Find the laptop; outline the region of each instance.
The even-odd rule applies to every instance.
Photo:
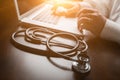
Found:
[[[52,13],[51,7],[52,9],[53,5],[48,3],[48,1],[48,0],[14,0],[16,10],[18,18],[18,20],[22,23],[24,23],[36,25],[41,27],[41,26],[46,28],[60,31],[67,32],[75,34],[80,34],[80,33],[77,27],[77,18],[73,17],[58,16],[50,13]],[[49,1],[53,1],[54,0],[50,0]]]

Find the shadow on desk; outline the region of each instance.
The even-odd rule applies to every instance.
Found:
[[[17,24],[18,22],[15,14],[15,10],[13,4],[13,0],[1,0],[0,6],[2,6],[0,9],[1,16],[0,23],[0,47],[0,80],[120,80],[120,45],[119,45],[115,43],[106,41],[101,39],[97,39],[93,40],[88,43],[89,45],[88,55],[90,56],[90,63],[92,68],[91,71],[88,76],[84,77],[84,78],[79,75],[81,74],[77,74],[70,70],[71,66],[71,61],[66,60],[62,58],[51,57],[52,61],[57,64],[55,64],[51,63],[46,56],[48,55],[44,55],[43,56],[44,52],[40,52],[36,54],[36,50],[35,52],[33,51],[29,52],[29,48],[27,52],[26,50],[20,49],[16,47],[10,43],[11,34],[17,29]]]
[[[18,53],[20,54],[18,55],[23,55],[25,57],[31,56],[31,59],[33,60],[28,59],[26,64],[23,64],[27,66],[22,68],[26,68],[34,69],[36,70],[34,71],[30,72],[34,74],[34,77],[32,74],[32,78],[37,79],[50,79],[54,80],[58,79],[67,80],[100,80],[118,80],[120,79],[119,74],[120,76],[119,66],[120,68],[120,49],[120,45],[116,43],[112,42],[111,42],[97,38],[88,42],[89,46],[88,54],[90,57],[90,62],[92,69],[88,76],[81,76],[81,74],[75,73],[72,71],[71,70],[71,61],[69,61],[59,57],[53,56],[49,58],[49,52],[42,52],[35,50],[23,48],[16,46],[16,48],[19,48],[21,52],[21,50],[26,52]],[[30,67],[31,65],[27,63],[35,63],[37,62],[40,64],[34,64],[32,68]],[[43,60],[38,59],[37,57],[41,58]],[[35,69],[35,66],[40,66],[38,67]],[[41,69],[42,71],[44,73],[41,73]],[[30,75],[26,73],[25,75]],[[38,77],[38,72],[40,74]],[[28,69],[26,70],[30,71]],[[24,75],[23,78],[25,77]],[[35,57],[36,55],[36,59]],[[35,75],[36,73],[37,75]],[[53,76],[54,74],[54,78]],[[39,61],[41,62],[38,62]],[[50,74],[51,73],[53,74]],[[42,76],[43,75],[45,76]]]

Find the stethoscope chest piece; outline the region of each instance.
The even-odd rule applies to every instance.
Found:
[[[79,73],[84,74],[89,73],[91,69],[91,68],[90,64],[86,63],[85,65],[82,65],[77,62],[73,62],[72,65],[72,70]]]
[[[78,62],[72,62],[72,70],[79,73],[84,74],[86,74],[90,72],[91,68],[90,63],[89,65],[89,60],[90,60],[88,56],[85,54],[80,54],[79,57],[78,61],[79,60]]]

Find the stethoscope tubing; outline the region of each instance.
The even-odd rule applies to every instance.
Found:
[[[18,34],[22,32],[24,33],[23,36],[24,36],[26,41],[31,42],[37,44],[43,44],[47,46],[47,48],[49,51],[50,52],[54,53],[64,58],[69,60],[78,62],[78,59],[75,59],[69,56],[70,55],[76,54],[79,50],[79,52],[83,52],[87,51],[88,47],[88,46],[84,40],[79,40],[75,35],[68,33],[55,33],[46,29],[37,27],[32,27],[24,30],[16,31],[16,32],[12,34],[12,40],[16,43],[20,45],[23,45],[22,43],[18,42],[15,38],[17,35]],[[76,45],[74,46],[72,46],[65,44],[57,42],[56,44],[56,41],[51,42],[52,39],[56,37],[62,36],[63,35],[70,36],[75,39],[76,43]],[[52,35],[48,38],[42,35],[37,35],[39,36],[47,39],[46,40],[46,41],[39,40],[41,39],[39,38],[35,35],[35,32],[43,32],[49,34],[50,34]],[[61,47],[68,48],[70,49],[64,52],[58,52],[52,49],[51,50],[51,45],[54,46],[60,46]],[[83,50],[79,49],[79,46],[82,44],[86,47],[82,49]],[[24,45],[26,48],[27,46]],[[77,56],[78,58],[80,57],[78,56]],[[30,32],[31,30],[31,34]]]

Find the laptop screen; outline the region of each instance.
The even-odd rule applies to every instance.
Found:
[[[46,0],[17,0],[20,13],[20,15],[21,15],[26,12],[32,9],[36,6],[40,4]]]
[[[19,11],[20,15],[21,15],[32,9],[38,5],[39,5],[44,2],[49,1],[60,1],[58,0],[17,0]],[[68,1],[82,1],[80,0],[65,0]]]

